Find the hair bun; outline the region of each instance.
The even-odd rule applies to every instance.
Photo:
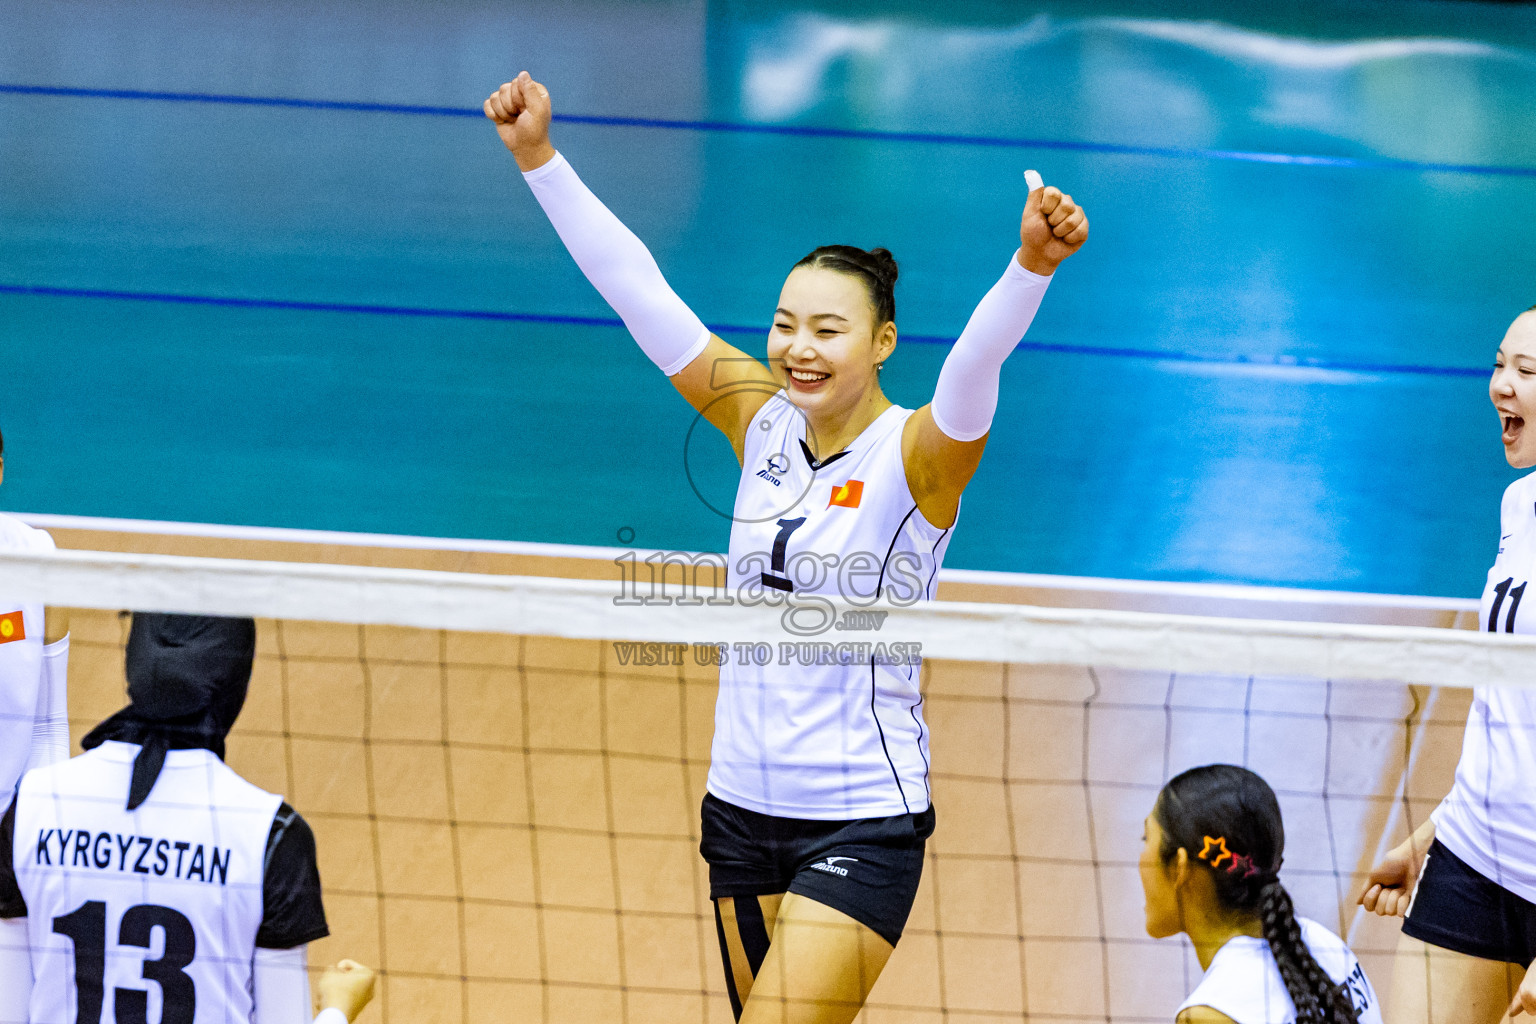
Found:
[[[893,286],[898,279],[899,271],[898,264],[890,251],[882,247],[877,247],[868,251],[867,255],[872,265],[872,269],[887,287]]]

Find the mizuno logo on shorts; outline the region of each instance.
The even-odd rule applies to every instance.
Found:
[[[812,869],[847,877],[848,869],[837,865],[839,861],[854,863],[858,862],[857,858],[845,857],[827,857],[822,861],[809,865]]]

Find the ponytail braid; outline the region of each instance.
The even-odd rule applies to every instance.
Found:
[[[1296,1008],[1296,1024],[1358,1024],[1358,1013],[1343,986],[1334,984],[1305,945],[1289,894],[1277,878],[1270,878],[1259,892],[1259,914],[1263,936],[1269,947],[1287,990]]]

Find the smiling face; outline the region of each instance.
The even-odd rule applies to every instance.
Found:
[[[1536,431],[1527,426],[1536,416],[1536,311],[1528,311],[1517,318],[1509,328],[1497,353],[1494,372],[1490,380],[1490,397],[1499,415],[1506,459],[1513,468],[1522,469],[1536,466]]]
[[[824,268],[805,266],[793,269],[783,286],[767,348],[770,364],[780,376],[790,400],[806,412],[830,416],[846,415],[873,391],[879,392],[877,367],[895,347],[896,331],[893,322],[877,325],[868,288],[859,277]]]
[[[1139,870],[1145,899],[1144,910],[1146,931],[1153,939],[1175,935],[1183,931],[1183,916],[1177,884],[1181,869],[1188,871],[1187,853],[1176,851],[1175,857],[1164,863],[1162,856],[1163,831],[1154,815],[1148,815],[1144,823],[1143,845],[1139,861]]]

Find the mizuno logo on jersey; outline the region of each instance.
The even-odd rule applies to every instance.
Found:
[[[225,884],[232,851],[214,846],[206,848],[203,844],[105,832],[93,833],[89,830],[48,829],[40,831],[35,852],[35,865],[80,868],[150,875]]]
[[[777,487],[782,485],[781,477],[788,473],[789,463],[788,458],[782,453],[773,453],[766,459],[765,467],[756,472],[755,476],[766,480]]]
[[[26,639],[24,628],[24,619],[22,610],[0,615],[0,644]]]
[[[833,487],[827,507],[838,506],[853,508],[859,508],[864,482],[856,480],[850,480],[843,485]]]
[[[810,865],[811,869],[846,877],[848,873],[848,869],[837,865],[841,861],[846,861],[852,863],[857,863],[859,859],[848,857],[828,857],[821,861]]]

